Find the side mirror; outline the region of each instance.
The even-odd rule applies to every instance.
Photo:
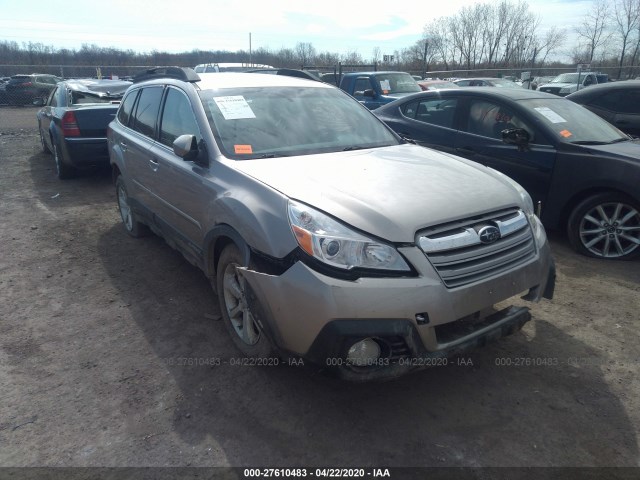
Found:
[[[517,146],[519,151],[524,151],[528,145],[530,141],[530,136],[528,132],[524,129],[520,128],[513,128],[511,129],[505,129],[501,131],[502,136],[502,140],[505,144]]]
[[[374,90],[372,89],[366,89],[365,91],[364,89],[363,95],[364,97],[368,97],[373,98],[376,96]]]
[[[196,159],[198,155],[199,151],[195,135],[184,134],[177,137],[173,144],[173,152],[178,156],[182,158],[186,161],[191,161]]]

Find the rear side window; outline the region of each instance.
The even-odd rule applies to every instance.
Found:
[[[154,135],[157,118],[163,91],[163,87],[149,87],[143,89],[140,95],[132,122],[132,128],[146,136],[153,137]]]
[[[126,126],[128,125],[134,103],[138,93],[137,90],[128,94],[123,101],[119,110],[117,118],[120,123]]]

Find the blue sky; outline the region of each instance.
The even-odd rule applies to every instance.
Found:
[[[294,47],[297,42],[311,42],[317,50],[343,53],[356,50],[366,59],[370,58],[373,49],[378,46],[385,55],[409,46],[419,39],[424,25],[433,19],[454,14],[463,6],[477,3],[472,0],[431,0],[396,2],[389,0],[348,1],[328,0],[316,1],[300,0],[192,0],[181,2],[174,0],[105,0],[101,2],[56,2],[36,0],[0,0],[0,40],[39,42],[57,47],[78,48],[84,43],[144,52],[156,49],[175,52],[196,49],[248,50],[250,31],[253,48],[265,47],[274,50],[284,47]],[[530,0],[530,10],[541,17],[541,30],[556,26],[570,28],[579,23],[591,4],[589,0]]]

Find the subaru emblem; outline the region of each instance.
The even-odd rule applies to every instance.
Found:
[[[498,228],[494,226],[485,226],[478,231],[479,238],[482,243],[487,244],[493,243],[498,240],[501,236],[500,232]]]

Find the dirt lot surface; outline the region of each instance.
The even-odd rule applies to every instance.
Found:
[[[574,254],[560,235],[552,241],[558,269],[556,298],[532,306],[533,319],[521,332],[447,366],[425,370],[391,382],[367,384],[343,383],[307,366],[249,367],[210,364],[214,358],[226,361],[238,356],[218,316],[218,307],[205,276],[156,236],[136,240],[127,236],[120,223],[109,172],[89,172],[73,180],[57,181],[51,156],[41,153],[33,108],[0,109],[0,213],[0,466],[375,466],[640,466],[638,435],[640,431],[640,262],[595,261]]]

